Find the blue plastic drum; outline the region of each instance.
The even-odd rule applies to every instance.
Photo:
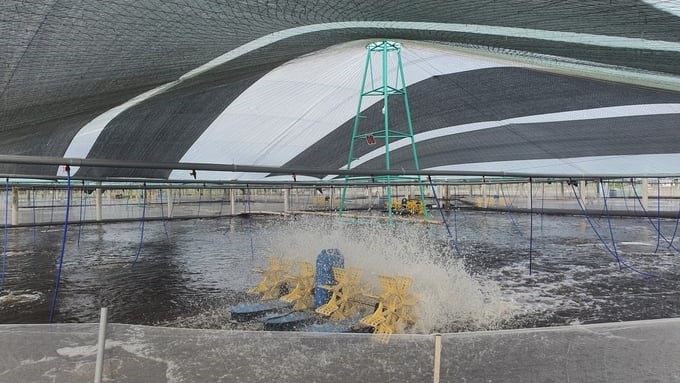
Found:
[[[316,263],[316,269],[314,289],[314,306],[315,308],[327,303],[332,293],[318,286],[331,285],[336,283],[332,270],[333,267],[344,268],[344,259],[338,249],[325,249],[317,256]]]

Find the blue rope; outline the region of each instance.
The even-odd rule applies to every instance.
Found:
[[[161,220],[164,230],[166,237],[169,241],[169,236],[167,228],[167,223],[165,218],[163,200],[163,190],[159,189],[160,202],[161,212]]]
[[[659,237],[663,238],[669,246],[669,248],[671,248],[676,251],[680,251],[679,249],[674,246],[672,242],[668,241],[668,240],[654,223],[652,219],[649,216],[647,211],[641,201],[636,190],[633,179],[631,177],[631,183],[636,199],[638,202],[641,208],[647,219],[650,223],[657,233]]]
[[[61,250],[58,263],[57,276],[55,280],[54,291],[49,314],[49,323],[53,323],[54,313],[57,304],[60,281],[62,273],[63,263],[66,245],[68,229],[71,198],[71,188],[70,167],[66,165],[65,170],[67,174],[67,192],[65,216],[63,233],[61,245]]]
[[[441,215],[442,220],[446,228],[448,234],[449,242],[459,256],[461,255],[460,251],[456,243],[457,242],[450,242],[453,238],[452,234],[440,204],[434,185],[432,181],[431,176],[428,175],[428,180],[430,184],[437,207]]]
[[[670,241],[671,245],[674,241],[678,230],[678,228],[680,221],[680,206],[677,215],[675,226],[673,233],[673,235]],[[669,247],[670,249],[670,244]]]
[[[144,182],[143,187],[143,205],[141,221],[141,227],[140,240],[135,258],[133,262],[132,266],[135,266],[141,253],[142,248],[143,244],[144,233],[145,223],[146,201],[146,185]]]
[[[604,208],[608,221],[608,226],[613,250],[616,255],[616,259],[619,265],[620,270],[622,268],[620,256],[618,254],[615,241],[608,207],[607,198],[604,188],[604,186],[602,183],[602,179],[599,180],[600,187],[602,190],[603,199],[604,203]]]
[[[0,272],[0,292],[4,285],[4,280],[6,271],[7,259],[8,234],[9,224],[9,218],[8,214],[9,210],[9,178],[6,178],[5,189],[5,214],[4,221],[3,242],[2,265]]]
[[[656,277],[655,275],[641,271],[629,265],[622,259],[620,257],[617,252],[613,251],[605,241],[595,227],[586,209],[581,202],[576,192],[575,187],[573,183],[571,183],[572,190],[576,200],[584,215],[584,216],[598,238],[608,252],[622,265],[626,268],[634,272],[647,277]],[[612,241],[614,240],[612,237]]]
[[[508,217],[510,218],[513,227],[517,232],[519,235],[523,235],[523,234],[512,213],[511,210],[513,208],[512,201],[508,201],[504,192],[503,185],[504,184],[500,183],[500,188],[503,199],[506,205]]]

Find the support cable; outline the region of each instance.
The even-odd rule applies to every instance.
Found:
[[[517,232],[519,235],[523,235],[523,234],[512,213],[513,206],[511,201],[508,201],[504,192],[503,184],[501,182],[500,184],[500,188],[503,199],[506,206],[506,211],[513,227]]]
[[[67,190],[65,214],[64,224],[60,255],[58,261],[57,276],[55,280],[54,290],[49,313],[49,323],[53,323],[55,309],[57,305],[60,281],[62,273],[65,250],[68,231],[71,199],[71,179],[70,168],[67,164],[64,169],[67,175]]]
[[[680,252],[680,249],[674,246],[672,242],[668,240],[654,223],[647,211],[640,200],[636,188],[634,184],[634,181],[631,177],[630,181],[636,198],[635,198],[638,202],[645,216],[657,233],[658,237],[663,238],[669,246],[667,247],[677,251],[675,252]]]
[[[590,215],[588,214],[587,210],[582,203],[575,189],[573,182],[570,182],[574,196],[586,219],[595,234],[600,241],[604,246],[607,251],[624,267],[634,272],[647,277],[657,277],[656,275],[649,273],[641,271],[631,266],[622,259],[620,257],[618,253],[612,250],[597,230],[591,219]]]
[[[668,248],[670,248],[670,243],[671,245],[674,241],[678,230],[678,228],[680,221],[680,204],[676,219],[675,226],[672,237],[669,244]]]
[[[604,208],[608,221],[608,226],[613,250],[616,257],[617,262],[619,265],[619,269],[623,268],[622,267],[621,260],[616,247],[616,243],[614,237],[612,225],[609,211],[608,206],[607,198],[602,181],[600,178],[599,183],[600,187],[602,190],[603,200],[604,204]]]
[[[143,200],[142,214],[141,221],[140,240],[135,258],[132,265],[134,267],[138,260],[142,250],[144,235],[145,224],[146,202],[146,183],[143,183],[143,190],[142,188]]]
[[[442,220],[444,224],[448,234],[448,242],[453,248],[459,256],[462,256],[455,240],[453,240],[453,236],[440,204],[434,185],[430,176],[426,176],[430,184],[437,207],[441,215]]]
[[[169,236],[167,228],[167,221],[165,217],[164,211],[163,198],[163,190],[159,188],[160,204],[161,216],[161,220],[164,230],[166,237],[169,241]],[[170,197],[167,198],[170,199]]]

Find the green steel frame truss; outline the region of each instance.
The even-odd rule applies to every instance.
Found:
[[[355,142],[366,142],[370,145],[380,140],[384,141],[385,155],[385,170],[391,170],[390,157],[390,142],[405,139],[410,141],[414,163],[416,172],[420,170],[415,141],[401,56],[401,44],[385,40],[368,44],[366,58],[357,108],[355,116],[346,169],[351,169],[354,158]],[[366,133],[358,133],[361,120],[366,117],[361,115],[363,97],[383,97],[383,125],[382,129]],[[376,177],[368,181],[385,182],[387,197],[387,208],[389,219],[392,220],[393,213],[392,204],[392,183],[407,180],[412,181],[416,180],[419,187],[420,199],[423,209],[423,215],[427,216],[425,201],[424,186],[420,175],[411,177],[391,175]],[[389,96],[401,96],[403,100],[408,131],[398,131],[390,128]],[[346,194],[350,179],[349,175],[346,175],[340,203],[339,213],[340,217],[344,211]],[[379,56],[380,69],[379,78],[374,73],[373,56]],[[395,81],[391,85],[388,78],[390,66],[390,57],[396,74]]]

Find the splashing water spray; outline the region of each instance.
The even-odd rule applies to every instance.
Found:
[[[386,225],[373,222],[359,222],[329,221],[313,217],[308,217],[302,220],[292,221],[274,229],[267,240],[270,253],[264,255],[313,262],[320,249],[338,248],[344,257],[346,267],[362,269],[362,282],[367,286],[375,286],[379,275],[397,275],[409,277],[414,281],[410,291],[420,300],[416,307],[417,321],[411,332],[424,333],[443,330],[471,330],[499,328],[502,323],[513,316],[518,308],[511,299],[503,296],[497,282],[472,276],[466,271],[461,259],[455,257],[450,247],[441,244],[436,239],[440,233],[425,225],[406,223],[395,225]]]

